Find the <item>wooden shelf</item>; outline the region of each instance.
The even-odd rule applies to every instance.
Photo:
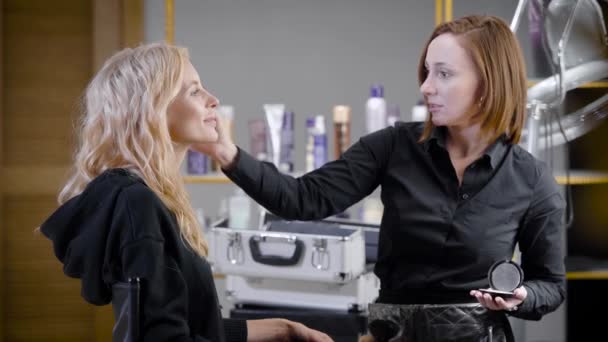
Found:
[[[564,171],[560,173],[555,175],[556,180],[559,184],[566,185],[564,184],[579,185],[606,184],[608,184],[608,172],[593,171],[587,170],[570,170],[569,178],[568,180]]]
[[[206,175],[188,175],[184,176],[184,182],[188,184],[228,184],[232,182],[224,175],[219,173],[213,173]]]
[[[567,272],[565,277],[569,280],[608,280],[608,270],[604,270],[606,271],[585,271]]]
[[[578,255],[579,256],[567,256],[565,261],[566,263],[566,278],[569,280],[608,280],[608,260]]]
[[[599,81],[597,82],[591,82],[583,85],[578,88],[608,88],[608,81]]]

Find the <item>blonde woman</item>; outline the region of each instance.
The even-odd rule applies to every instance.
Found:
[[[184,48],[163,44],[151,44],[118,52],[107,61],[88,86],[84,100],[84,111],[72,175],[58,197],[61,207],[42,224],[41,231],[52,240],[56,256],[63,264],[66,275],[82,279],[81,294],[87,302],[97,305],[112,303],[119,319],[125,299],[117,294],[116,285],[134,277],[142,278],[141,339],[147,341],[287,341],[292,339],[308,341],[332,341],[328,336],[297,323],[280,319],[246,321],[222,320],[210,267],[206,260],[208,246],[195,217],[178,168],[191,144],[214,142],[218,139],[216,109],[219,100],[204,88]],[[126,339],[115,329],[114,340]]]

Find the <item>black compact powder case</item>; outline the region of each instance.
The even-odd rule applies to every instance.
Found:
[[[480,289],[481,292],[490,294],[493,297],[499,296],[505,298],[509,298],[514,296],[513,291],[522,285],[524,278],[524,274],[522,268],[516,263],[510,260],[501,260],[492,265],[488,273],[488,277],[490,288],[488,289]]]

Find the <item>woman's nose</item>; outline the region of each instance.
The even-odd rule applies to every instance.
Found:
[[[216,108],[219,104],[219,99],[209,92],[207,90],[207,107],[214,108]]]
[[[430,76],[427,76],[427,77],[420,87],[420,90],[423,95],[430,95],[434,93],[435,92],[435,88],[433,84]]]

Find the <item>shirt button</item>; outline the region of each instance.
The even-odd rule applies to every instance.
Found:
[[[466,194],[462,194],[462,198],[463,200],[467,200],[469,197],[469,195],[465,193]]]

